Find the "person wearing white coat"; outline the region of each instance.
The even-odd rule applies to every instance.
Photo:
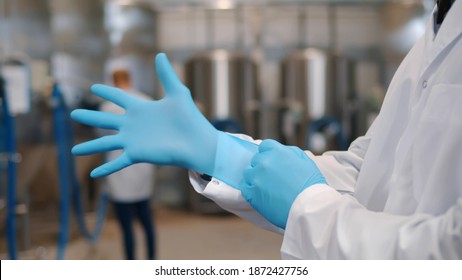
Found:
[[[329,185],[318,184],[307,188],[297,196],[290,210],[285,230],[275,227],[254,210],[241,195],[240,191],[214,178],[210,181],[205,180],[196,172],[190,171],[190,179],[196,191],[215,201],[224,208],[264,228],[285,234],[280,254],[285,259],[462,259],[462,4],[462,0],[456,0],[440,26],[437,22],[437,6],[432,17],[428,22],[424,36],[415,44],[398,69],[390,85],[380,113],[366,134],[353,142],[347,151],[332,151],[319,156],[306,152],[316,164],[326,179]]]
[[[146,259],[156,259],[156,241],[155,226],[152,216],[152,210],[150,206],[153,191],[155,171],[153,165],[145,163],[141,163],[129,167],[117,173],[108,176],[105,181],[108,194],[114,207],[116,217],[122,230],[125,259],[136,259],[136,252],[135,235],[132,223],[134,217],[139,220],[144,232],[145,237]],[[123,89],[131,95],[144,100],[150,100],[150,97],[133,89],[131,85],[131,78],[128,72],[124,69],[114,70],[112,74],[113,81],[116,87]],[[100,105],[100,111],[120,115],[124,113],[123,109],[111,102],[106,101]],[[106,161],[111,161],[121,155],[121,150],[111,151],[106,153]],[[108,130],[100,130],[99,133],[103,135],[114,134]]]

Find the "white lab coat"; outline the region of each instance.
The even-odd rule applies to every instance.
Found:
[[[138,163],[110,175],[105,178],[106,189],[111,200],[116,202],[129,203],[150,199],[152,195],[154,184],[154,166],[147,163]],[[100,111],[116,114],[124,114],[124,109],[111,102],[106,101],[101,106]],[[120,156],[122,152],[121,150],[106,152],[106,161],[108,162],[113,160]],[[138,98],[149,100],[149,96],[133,90],[128,91],[132,95]],[[112,132],[105,130],[99,130],[99,134],[107,134]]]
[[[314,156],[308,152],[325,176],[329,186],[317,185],[307,188],[296,198],[290,212],[281,250],[283,259],[462,259],[462,0],[457,0],[453,5],[437,34],[434,33],[433,18],[429,20],[425,34],[416,44],[399,67],[389,87],[381,112],[365,136],[359,138],[352,143],[347,152],[328,152],[321,156]],[[191,181],[197,191],[214,200],[223,207],[267,229],[277,230],[252,209],[243,199],[238,191],[214,179],[207,184],[191,171]]]

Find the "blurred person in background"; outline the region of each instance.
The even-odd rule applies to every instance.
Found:
[[[153,220],[150,204],[153,192],[155,170],[153,165],[144,163],[131,166],[120,172],[112,174],[106,178],[108,193],[114,207],[116,217],[122,232],[124,250],[126,259],[132,260],[136,258],[135,248],[136,248],[135,236],[133,228],[134,219],[138,219],[142,226],[144,232],[146,247],[147,259],[151,260],[156,258],[156,241],[155,226]],[[150,100],[150,97],[133,89],[131,78],[129,72],[124,69],[119,69],[112,72],[112,78],[114,86],[121,89],[135,97],[145,100]],[[120,115],[124,113],[123,109],[111,102],[106,101],[100,106],[100,111]],[[109,162],[116,158],[120,155],[120,151],[111,151],[106,153],[106,160]],[[104,130],[104,134],[111,134],[111,130]]]

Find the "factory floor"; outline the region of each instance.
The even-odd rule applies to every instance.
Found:
[[[246,221],[231,214],[223,214],[207,215],[194,213],[183,210],[163,208],[156,208],[154,212],[157,234],[157,253],[158,259],[170,260],[183,259],[280,259],[279,250],[283,239],[280,235],[260,229]],[[78,233],[77,227],[73,223],[70,239],[65,258],[70,259],[100,259],[104,260],[123,259],[123,251],[121,241],[121,235],[116,221],[110,212],[99,240],[95,245],[88,244]],[[45,210],[41,215],[31,216],[29,228],[30,236],[26,239],[29,245],[27,250],[22,250],[19,255],[21,259],[54,259],[56,255],[56,244],[58,228],[57,219],[54,215],[47,215]],[[145,255],[143,246],[144,238],[140,225],[136,224],[135,228],[137,247],[137,259],[143,259]],[[2,236],[0,258],[7,259],[4,236]],[[91,223],[92,217],[87,214],[87,221]]]

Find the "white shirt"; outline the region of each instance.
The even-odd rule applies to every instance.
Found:
[[[308,152],[326,178],[329,185],[317,185],[309,187],[298,196],[291,208],[281,250],[282,257],[286,259],[462,259],[462,0],[457,0],[453,5],[437,34],[434,33],[433,18],[427,24],[426,33],[416,44],[399,67],[389,87],[381,112],[365,136],[359,138],[352,143],[348,151],[340,152],[328,152],[321,156],[314,156]],[[208,184],[191,171],[191,181],[196,190],[214,200],[223,207],[265,228],[282,232],[271,225],[248,205],[236,190],[214,179]]]

